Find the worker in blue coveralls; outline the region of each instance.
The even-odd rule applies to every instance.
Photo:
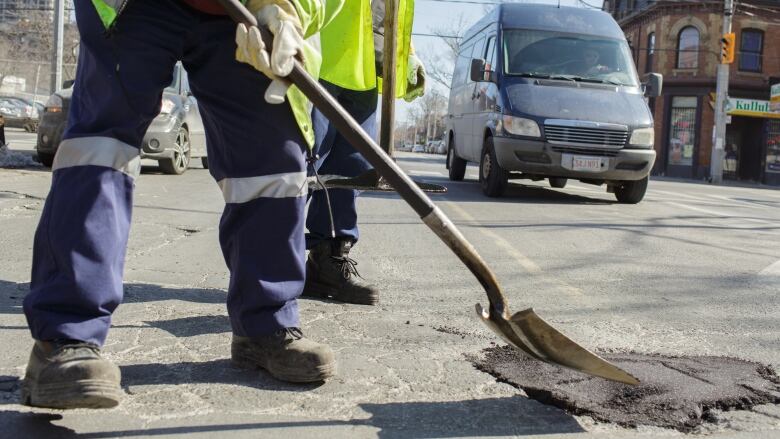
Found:
[[[75,0],[75,13],[81,37],[81,49],[67,128],[54,160],[52,184],[34,239],[31,289],[23,305],[34,343],[23,382],[22,402],[29,405],[56,408],[103,408],[118,405],[121,395],[119,368],[101,356],[113,313],[122,300],[124,261],[130,224],[134,181],[140,170],[139,148],[148,125],[160,111],[162,90],[171,82],[175,63],[180,59],[189,75],[190,86],[199,103],[206,132],[210,171],[222,192],[226,203],[219,227],[219,240],[230,275],[227,304],[232,330],[232,361],[239,366],[263,369],[277,379],[292,382],[318,382],[335,373],[335,356],[329,347],[302,337],[296,300],[303,288],[305,271],[304,212],[308,186],[305,159],[307,144],[313,144],[309,107],[301,92],[276,79],[290,73],[296,55],[313,64],[320,58],[305,41],[338,12],[343,2],[332,0],[249,0],[244,3],[274,35],[273,47],[264,46],[257,28],[234,24],[214,0]]]

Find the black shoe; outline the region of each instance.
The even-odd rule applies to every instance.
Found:
[[[352,244],[350,240],[338,239],[322,241],[310,250],[306,265],[306,281],[302,297],[324,298],[347,303],[370,305],[377,305],[379,292],[375,286],[364,281],[356,269],[357,262],[350,258],[349,254]]]
[[[33,406],[62,409],[83,408],[110,408],[118,405],[123,393],[120,387],[120,370],[116,365],[101,357],[100,350],[96,345],[78,341],[67,340],[50,342],[35,341],[22,385],[22,404]]]
[[[233,335],[231,348],[232,360],[234,364],[242,368],[263,369],[279,380],[296,383],[320,382],[335,375],[336,365],[335,356],[332,350],[326,345],[305,338],[301,330],[297,328],[285,328],[270,335],[255,337],[244,337]]]

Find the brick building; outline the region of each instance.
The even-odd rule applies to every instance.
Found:
[[[720,57],[720,42],[722,31],[723,0],[606,0],[604,6],[620,23],[633,50],[638,71],[642,75],[649,72],[664,74],[663,96],[649,101],[655,116],[657,160],[653,174],[699,179],[708,178],[713,141],[714,107],[717,67]],[[772,113],[769,106],[770,86],[780,82],[780,0],[741,0],[737,3],[732,30],[736,35],[736,60],[731,66],[730,75],[728,112],[730,116],[725,145],[724,178],[762,182],[780,186],[780,113]]]

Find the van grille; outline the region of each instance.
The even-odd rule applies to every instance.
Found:
[[[616,157],[620,151],[617,149],[606,149],[583,147],[552,146],[552,150],[559,153],[566,153],[580,155],[598,156],[605,157]]]
[[[612,130],[600,128],[582,127],[551,125],[545,124],[545,135],[548,142],[555,144],[601,146],[611,148],[622,148],[626,143],[628,136],[628,132],[624,130]]]

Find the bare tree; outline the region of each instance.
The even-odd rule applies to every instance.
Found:
[[[422,132],[425,140],[437,138],[443,129],[443,118],[446,108],[447,100],[437,89],[433,89],[421,98],[417,100],[409,113],[416,128],[416,132]]]
[[[451,84],[453,67],[459,50],[459,46],[463,36],[469,25],[469,20],[465,18],[462,13],[448,24],[439,28],[433,29],[432,33],[436,35],[443,41],[447,48],[443,53],[427,53],[422,56],[426,66],[426,71],[428,78],[449,89]]]
[[[0,86],[6,77],[11,76],[19,77],[24,79],[28,90],[34,87],[36,78],[46,85],[51,72],[51,63],[53,48],[53,13],[49,10],[26,11],[14,19],[10,19],[3,23],[0,32]],[[66,23],[64,37],[64,65],[63,72],[65,78],[72,79],[75,74],[76,52],[73,48],[78,45],[79,38],[76,23]],[[47,90],[47,86],[42,87]]]

